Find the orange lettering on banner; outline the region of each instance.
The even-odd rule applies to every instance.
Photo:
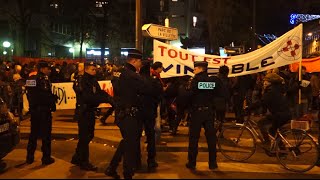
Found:
[[[207,57],[204,57],[204,61],[206,62],[210,61],[211,58]]]
[[[179,55],[180,53],[180,59],[183,60],[188,60],[188,55],[189,54],[185,53],[185,58],[182,57],[182,52],[180,50]]]
[[[168,54],[170,58],[176,58],[178,55],[177,51],[176,51],[173,49],[169,49]],[[174,54],[172,57],[172,53],[170,52],[174,52]]]
[[[213,60],[212,64],[220,64],[220,60],[218,59],[213,59]],[[215,62],[216,63],[214,63],[214,62]]]
[[[164,54],[164,49],[167,49],[167,47],[163,46],[158,46],[161,50],[161,56],[164,56],[163,52]]]
[[[195,61],[195,57],[199,57],[196,55],[192,55],[191,54],[193,63]]]

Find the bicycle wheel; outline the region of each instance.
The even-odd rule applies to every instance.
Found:
[[[280,136],[277,139],[275,148],[276,152],[277,158],[281,165],[288,170],[295,172],[304,172],[308,171],[314,167],[318,160],[319,153],[316,142],[313,139],[306,131],[292,129],[294,130],[289,130],[283,133],[281,133],[287,141],[282,140]]]
[[[244,161],[248,159],[255,153],[256,149],[256,142],[253,134],[247,127],[239,125],[235,125],[237,126],[231,126],[223,128],[222,132],[219,134],[218,139],[218,146],[223,156],[230,160],[239,162]]]

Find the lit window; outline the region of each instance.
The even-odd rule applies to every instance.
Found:
[[[193,25],[195,28],[197,21],[197,17],[195,16],[193,16]]]
[[[96,1],[96,7],[103,7],[104,2],[100,2]]]
[[[57,10],[58,7],[58,4],[54,4],[54,6]]]
[[[179,0],[172,0],[173,2],[177,2]]]

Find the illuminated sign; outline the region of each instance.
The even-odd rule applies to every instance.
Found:
[[[320,19],[320,15],[303,14],[302,14],[291,14],[290,17],[290,24],[295,25],[293,24],[297,24],[301,22],[306,22],[311,21],[316,19]]]
[[[171,40],[177,40],[178,38],[178,31],[176,28],[168,27],[163,26],[155,24],[146,24],[142,26],[143,35],[146,36],[158,39]]]

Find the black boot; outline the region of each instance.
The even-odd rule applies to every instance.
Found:
[[[1,161],[0,162],[0,172],[3,172],[5,169],[7,165],[5,162]]]
[[[79,160],[79,156],[78,158],[75,154],[72,158],[71,163],[77,166],[79,166],[81,163],[80,158]]]
[[[158,163],[154,160],[148,160],[148,168],[150,169],[157,168],[158,167]]]
[[[217,163],[216,162],[214,163],[209,164],[209,169],[212,170],[219,168],[218,167]]]
[[[196,169],[196,165],[192,164],[191,164],[189,161],[186,165],[187,168],[191,170],[195,170]]]
[[[26,163],[28,164],[32,164],[34,161],[34,155],[32,155],[28,154],[26,158]]]
[[[105,171],[106,172],[104,172],[106,176],[109,176],[114,178],[115,179],[120,179],[120,175],[118,175],[116,170],[113,168],[109,166]]]
[[[42,165],[49,165],[54,163],[55,161],[55,159],[51,157],[47,158],[42,158]]]
[[[97,171],[98,168],[92,164],[88,162],[89,163],[83,163],[80,165],[80,169],[88,171]]]

